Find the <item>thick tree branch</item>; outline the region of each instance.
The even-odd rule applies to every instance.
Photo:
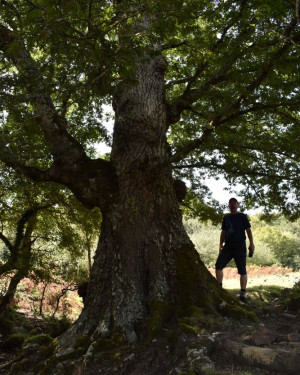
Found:
[[[61,160],[55,161],[51,167],[46,170],[41,170],[37,168],[25,165],[25,163],[18,160],[16,156],[11,153],[5,143],[0,136],[0,160],[7,166],[12,168],[17,172],[37,182],[55,182],[63,185],[67,187],[72,191],[79,201],[83,203],[86,207],[91,208],[97,206],[104,209],[113,198],[118,186],[115,173],[110,163],[102,159],[93,160],[86,158],[76,163],[76,165],[73,170],[69,168],[69,164]]]
[[[5,235],[1,232],[0,233],[0,238],[4,243],[7,248],[11,251],[12,251],[13,247],[13,245]]]
[[[37,9],[41,9],[45,11],[46,9],[45,7],[38,5],[29,0],[24,0],[31,6],[33,7],[31,8]]]
[[[23,41],[13,35],[13,32],[3,25],[0,24],[0,49],[9,60],[15,65],[25,82],[31,103],[35,109],[35,118],[42,130],[49,146],[54,159],[58,159],[67,154],[69,158],[72,157],[76,159],[86,156],[82,147],[72,136],[71,138],[66,129],[66,120],[57,113],[53,104],[50,96],[47,92],[47,87],[44,85],[43,78],[35,62],[25,47]]]
[[[87,157],[81,144],[67,132],[66,127],[67,123],[65,119],[59,115],[54,106],[37,65],[28,52],[25,47],[23,41],[13,35],[13,32],[3,25],[0,25],[0,48],[8,59],[17,67],[22,78],[26,83],[27,92],[30,100],[35,109],[35,118],[42,130],[45,138],[49,146],[54,159],[53,165],[45,171],[32,167],[26,166],[24,162],[20,162],[9,150],[4,139],[0,133],[0,160],[10,167],[37,181],[53,181],[64,185],[71,189],[75,195],[82,203],[88,207],[98,206],[103,208],[107,205],[113,195],[117,185],[115,179],[115,175],[110,163],[102,159],[92,160]]]
[[[254,104],[250,107],[249,108],[238,111],[223,119],[217,123],[220,125],[238,118],[241,116],[246,114],[268,109],[276,109],[282,107],[292,107],[300,104],[300,98],[299,100],[295,100],[291,99],[292,100],[279,101],[281,102],[273,103],[265,103],[267,104],[260,103],[256,103]],[[295,118],[294,121],[296,120]]]
[[[232,54],[228,60],[213,77],[211,77],[201,88],[192,90],[193,85],[201,75],[201,74],[208,65],[208,61],[204,63],[201,67],[198,67],[194,75],[188,79],[182,79],[180,83],[188,82],[188,83],[186,88],[180,97],[168,107],[168,121],[169,125],[179,121],[181,113],[185,110],[190,109],[192,104],[199,99],[209,91],[210,87],[229,79],[227,73],[235,61],[242,56],[242,52],[239,49],[238,53]],[[237,16],[229,24],[225,26],[219,39],[212,48],[212,52],[215,53],[222,44],[227,33],[242,17],[247,3],[245,0],[242,0],[240,10]],[[237,38],[242,38],[249,32],[245,28]]]
[[[88,33],[90,33],[92,29],[92,12],[93,0],[90,0],[89,2],[88,17]]]
[[[232,143],[227,143],[223,141],[222,146],[230,148],[233,151],[237,152],[237,153],[242,151],[240,150],[248,150],[252,151],[261,152],[260,148],[249,145],[238,144],[236,145],[231,142]],[[282,156],[283,157],[291,160],[297,162],[299,161],[298,158],[286,152],[279,151],[278,148],[270,148],[272,147],[267,148],[266,145],[264,149],[267,152]]]
[[[238,58],[241,58],[244,52],[242,50],[237,53],[233,54],[214,76],[209,79],[204,85],[197,89],[191,89],[194,83],[201,74],[197,74],[189,79],[188,84],[185,90],[179,98],[175,102],[168,106],[168,113],[169,111],[168,121],[169,125],[179,121],[181,113],[185,110],[190,110],[192,104],[199,100],[204,95],[209,92],[211,87],[227,80],[230,78],[228,72]],[[290,37],[297,24],[297,21],[294,17],[286,28],[284,33],[280,36],[284,43],[269,59],[256,78],[248,86],[244,92],[231,107],[231,109],[239,108],[242,101],[249,93],[254,91],[265,79],[278,60],[294,41]],[[245,30],[240,35],[242,38],[244,34],[247,34],[247,30]],[[224,113],[229,112],[227,107]]]
[[[19,160],[9,149],[4,141],[1,137],[1,132],[0,134],[0,160],[7,166],[12,168],[16,171],[36,181],[43,182],[48,182],[53,181],[50,173],[50,169],[44,171],[34,167],[26,166],[24,162]]]
[[[190,81],[191,77],[186,77],[188,78],[181,78],[183,79],[169,81],[165,86],[166,89],[174,85],[180,84],[187,83]]]
[[[289,37],[292,31],[297,25],[296,19],[294,18],[286,29],[284,34],[285,40],[281,47],[276,50],[269,58],[268,62],[263,67],[259,75],[247,86],[242,94],[238,96],[235,101],[228,106],[222,109],[222,111],[214,117],[213,121],[210,122],[209,127],[206,128],[200,138],[192,140],[177,150],[176,154],[172,155],[169,159],[169,161],[165,161],[161,164],[170,164],[181,160],[191,152],[201,146],[205,141],[209,139],[212,133],[219,127],[225,123],[240,115],[240,107],[242,103],[247,97],[251,93],[260,86],[260,85],[267,77],[279,58],[285,53],[292,43]],[[194,98],[189,99],[193,101],[199,98],[200,92],[201,91],[195,90],[198,91]],[[202,89],[207,89],[207,85],[206,83]],[[219,74],[213,79],[217,80]],[[223,65],[224,70],[225,72],[227,68]],[[260,104],[257,104],[257,109],[259,109]],[[256,109],[256,103],[252,106]],[[284,103],[291,103],[291,100]],[[283,106],[283,102],[281,102],[281,107]],[[191,95],[190,91],[187,95]],[[180,107],[183,109],[184,105]],[[230,64],[228,63],[228,69]],[[267,106],[269,104],[263,104]],[[246,111],[250,113],[250,110]]]
[[[240,3],[241,3],[240,8],[240,10],[236,17],[230,23],[224,27],[223,31],[222,31],[220,39],[216,42],[216,47],[223,43],[224,39],[227,34],[228,31],[238,22],[243,18],[243,15],[247,5],[247,1],[245,0],[241,0]]]
[[[163,50],[174,49],[179,47],[183,45],[188,45],[188,43],[185,39],[184,41],[176,43],[169,43],[164,45],[159,49]]]
[[[211,87],[227,80],[228,80],[227,73],[235,61],[236,61],[237,57],[231,57],[214,76],[209,79],[204,85],[198,89],[192,89],[192,85],[197,79],[208,63],[203,64],[202,69],[198,68],[194,76],[192,76],[189,80],[186,88],[182,95],[173,103],[169,106],[168,111],[168,124],[170,125],[177,122],[180,118],[181,113],[185,110],[190,109],[192,104],[198,100],[210,91]]]
[[[163,162],[156,166],[156,168],[178,162],[184,158],[186,156],[192,151],[198,148],[202,145],[206,143],[206,142],[211,136],[214,132],[215,130],[214,128],[211,124],[203,131],[202,136],[189,142],[188,142],[179,149],[178,148],[177,152],[167,159],[166,158]]]
[[[281,172],[277,174],[269,173],[261,171],[263,168],[260,170],[253,168],[249,169],[246,164],[243,168],[235,168],[231,166],[229,167],[224,164],[216,163],[212,161],[206,162],[201,162],[181,165],[175,165],[171,168],[175,169],[196,168],[204,168],[217,169],[220,171],[225,172],[229,174],[240,176],[251,176],[266,177],[272,179],[277,179],[281,181],[284,180],[293,181],[298,178],[298,175],[292,176],[286,175],[282,175]]]

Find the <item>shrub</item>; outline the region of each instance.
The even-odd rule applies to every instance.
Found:
[[[38,334],[40,335],[36,335],[28,337],[25,341],[24,344],[34,344],[45,345],[49,345],[53,340],[53,338],[48,334]]]
[[[282,298],[289,309],[289,310],[296,311],[300,314],[300,281],[298,281],[294,286],[287,294],[287,295]]]
[[[54,317],[48,318],[47,319],[47,324],[49,328],[49,334],[54,338],[59,336],[65,332],[71,325],[72,324],[70,320],[65,316],[64,315],[61,319],[53,318]]]

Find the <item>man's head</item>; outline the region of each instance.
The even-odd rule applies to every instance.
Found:
[[[233,214],[237,213],[238,209],[238,202],[236,198],[232,198],[229,200],[229,204],[228,204],[231,214]]]

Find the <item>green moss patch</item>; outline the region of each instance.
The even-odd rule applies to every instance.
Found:
[[[116,332],[109,338],[99,338],[93,345],[93,350],[96,354],[96,352],[105,351],[109,351],[114,350],[122,346],[126,343],[124,336],[121,332]]]
[[[179,327],[183,329],[181,330],[185,333],[186,333],[190,335],[194,335],[195,337],[197,336],[199,332],[197,328],[190,325],[183,323],[181,323],[180,322]]]
[[[208,314],[214,314],[218,305],[223,301],[230,303],[232,297],[218,285],[216,280],[207,269],[201,260],[198,253],[191,245],[177,250],[175,254],[175,260],[176,274],[175,285],[176,293],[178,296],[178,301],[176,305],[178,316],[185,316],[192,305],[199,308],[204,312]]]
[[[76,340],[74,344],[74,348],[77,349],[81,348],[87,350],[91,342],[89,336],[82,336]]]
[[[240,320],[247,320],[255,322],[259,322],[259,320],[255,312],[249,310],[245,307],[241,307],[237,305],[234,305],[226,304],[220,309],[224,312],[222,313],[227,316],[233,318]]]
[[[26,339],[24,343],[25,345],[28,344],[34,344],[45,345],[49,345],[52,343],[53,339],[50,335],[46,334],[41,334],[37,335],[31,336]]]

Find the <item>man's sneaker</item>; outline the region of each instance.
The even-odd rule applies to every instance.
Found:
[[[239,299],[243,302],[246,302],[246,297],[245,292],[243,292],[241,291]]]

